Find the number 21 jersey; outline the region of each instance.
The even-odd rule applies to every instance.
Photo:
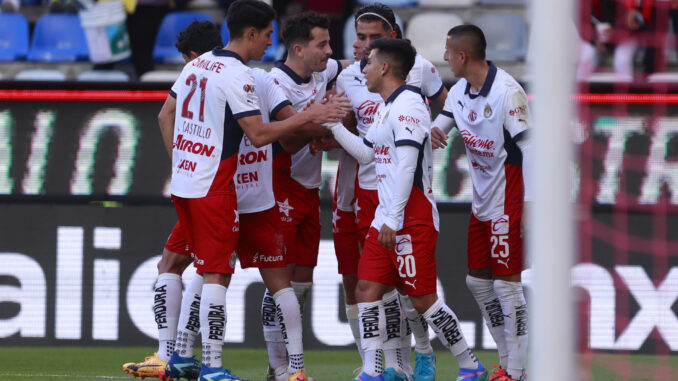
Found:
[[[234,52],[222,49],[214,49],[187,63],[169,93],[177,99],[173,145],[171,193],[176,196],[187,198],[198,198],[206,196],[208,192],[234,190],[233,179],[237,166],[237,156],[243,132],[237,122],[239,118],[260,114],[259,103],[252,74],[242,59]]]

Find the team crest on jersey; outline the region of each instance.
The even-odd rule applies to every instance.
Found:
[[[509,233],[509,217],[508,215],[504,215],[499,217],[492,220],[492,234],[495,235],[504,235]]]
[[[254,85],[250,84],[246,84],[244,85],[243,86],[243,90],[247,93],[253,93],[255,92],[255,88]]]
[[[486,104],[484,108],[484,117],[486,118],[490,118],[492,114],[492,110],[489,104]]]
[[[412,240],[409,234],[404,235],[396,236],[396,242],[394,247],[396,255],[405,255],[413,253],[412,246]]]
[[[235,268],[237,258],[237,254],[236,251],[233,251],[231,254],[229,261],[229,265],[231,268]]]
[[[274,82],[276,85],[280,85],[279,81],[275,78],[274,77]]]
[[[475,122],[477,118],[477,113],[473,110],[471,110],[468,116],[468,118],[471,122]]]

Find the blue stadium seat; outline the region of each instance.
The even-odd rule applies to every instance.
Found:
[[[279,30],[279,25],[277,20],[273,20],[272,44],[266,51],[263,57],[262,62],[271,62],[276,60],[278,51],[280,49]],[[228,42],[230,38],[230,34],[227,23],[225,18],[221,26],[221,34],[224,45],[225,46]]]
[[[378,2],[386,5],[390,7],[400,7],[413,6],[418,4],[420,0],[382,0]],[[362,5],[367,5],[372,4],[375,2],[372,0],[359,0],[358,3]]]
[[[29,61],[46,62],[70,62],[88,60],[89,56],[89,52],[84,33],[78,16],[69,14],[46,14],[38,19],[33,34],[32,43],[27,57]]]
[[[29,32],[27,19],[21,14],[0,13],[0,61],[9,61],[22,60],[26,59],[29,47]]]
[[[490,60],[505,61],[509,62],[522,61],[526,58],[528,41],[527,25],[519,14],[512,13],[486,12],[476,17],[473,23],[482,29],[485,35],[487,42],[486,56]]]
[[[175,46],[177,39],[177,35],[186,28],[189,24],[195,20],[208,20],[214,22],[208,15],[198,12],[188,12],[178,11],[176,12],[168,13],[163,20],[158,31],[153,52],[153,61],[159,63],[184,63],[181,53],[177,50]]]

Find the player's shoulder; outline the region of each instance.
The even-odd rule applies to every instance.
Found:
[[[342,70],[338,77],[337,81],[346,81],[353,80],[353,76],[360,75],[361,73],[360,65],[360,61],[356,61]]]
[[[504,88],[507,90],[505,91],[512,93],[518,91],[524,91],[522,87],[519,83],[514,77],[504,70],[498,67],[497,70],[495,81]]]
[[[423,112],[427,112],[427,107],[424,99],[418,91],[418,89],[412,86],[407,85],[398,89],[391,100],[393,102],[391,109],[402,111]]]

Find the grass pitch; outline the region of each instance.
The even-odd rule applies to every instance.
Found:
[[[124,373],[121,367],[124,362],[141,361],[155,350],[149,347],[1,347],[0,352],[0,381],[58,380],[96,381],[105,380],[133,380],[133,377]],[[626,380],[630,381],[653,380],[678,380],[678,356],[624,355],[597,354],[581,355],[579,361],[580,371],[577,380]],[[352,379],[354,369],[360,365],[357,351],[349,350],[306,350],[305,361],[308,374],[319,381],[347,381]],[[231,369],[237,376],[253,380],[263,380],[266,371],[267,359],[265,349],[224,349],[224,364]],[[455,359],[449,352],[437,351],[437,380],[444,381],[453,380],[456,376],[458,369]],[[474,351],[478,358],[489,368],[498,362],[496,352],[486,351]]]

